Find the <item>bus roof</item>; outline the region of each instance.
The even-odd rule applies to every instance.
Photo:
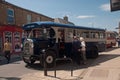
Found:
[[[64,27],[69,28],[82,29],[90,30],[94,30],[105,31],[105,29],[95,28],[90,27],[78,26],[70,24],[64,24],[55,22],[45,21],[42,22],[40,21],[36,22],[34,22],[24,25],[23,28],[25,30],[30,30],[34,28],[48,27],[52,27],[50,26],[55,27],[62,27],[66,28]]]

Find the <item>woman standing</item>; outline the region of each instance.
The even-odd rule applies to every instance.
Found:
[[[85,41],[83,37],[80,37],[81,47],[81,52],[82,64],[86,64],[86,59],[87,61],[86,56],[86,45]]]

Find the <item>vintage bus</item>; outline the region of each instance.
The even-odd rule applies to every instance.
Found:
[[[112,47],[116,45],[116,35],[114,31],[106,31],[106,48],[108,48]]]
[[[73,36],[81,37],[81,36],[85,38],[86,43],[86,47],[87,51],[86,50],[87,57],[91,57],[94,58],[98,57],[99,50],[100,51],[104,51],[106,47],[105,46],[105,30],[103,29],[87,27],[71,25],[69,24],[64,24],[53,22],[32,22],[34,23],[27,24],[23,26],[24,34],[26,37],[23,42],[23,58],[24,62],[28,64],[32,64],[37,60],[39,60],[41,65],[43,65],[45,60],[47,67],[49,67],[53,66],[54,62],[56,58],[68,57],[72,58],[72,46]],[[63,47],[62,48],[64,47],[64,52],[59,48]]]

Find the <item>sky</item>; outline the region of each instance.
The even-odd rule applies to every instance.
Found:
[[[34,11],[35,12],[45,15],[52,18],[63,18],[64,16],[68,16],[68,20],[71,22],[72,22],[76,25],[90,27],[101,28],[106,29],[112,31],[117,31],[118,33],[118,29],[115,28],[119,26],[118,25],[120,21],[120,10],[118,11],[111,12],[110,9],[110,0],[6,0],[6,1],[23,8]]]

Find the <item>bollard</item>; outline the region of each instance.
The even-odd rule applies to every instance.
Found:
[[[56,61],[55,59],[54,64],[55,71],[54,74],[56,78]]]
[[[56,62],[60,60],[68,60],[72,63],[70,64],[73,64],[73,62],[71,58],[57,58],[55,61],[54,66],[55,70],[54,68],[54,75],[56,78]],[[73,76],[73,69],[71,65],[71,76]]]
[[[47,76],[47,67],[45,58],[45,54],[43,55],[44,57],[44,76]]]

